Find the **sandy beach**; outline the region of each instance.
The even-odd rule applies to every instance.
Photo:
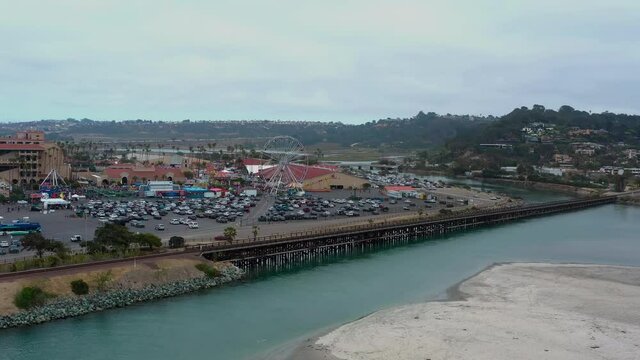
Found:
[[[640,352],[640,268],[630,267],[568,264],[503,264],[490,267],[453,288],[453,300],[409,305],[379,311],[307,342],[300,346],[291,359],[325,360],[402,359],[413,360],[472,359],[638,359]]]

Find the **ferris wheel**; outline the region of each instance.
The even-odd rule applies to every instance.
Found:
[[[266,182],[267,189],[272,193],[276,193],[292,189],[296,189],[301,190],[308,171],[308,158],[304,151],[304,147],[300,141],[290,136],[278,136],[269,140],[266,144],[262,152],[265,159],[264,169],[260,174]]]

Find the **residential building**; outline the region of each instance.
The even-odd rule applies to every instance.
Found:
[[[640,150],[634,149],[626,149],[628,150],[624,150],[624,154],[626,155],[629,160],[637,158],[640,154]]]
[[[553,159],[553,161],[561,165],[573,164],[573,159],[570,155],[564,154],[554,154]]]

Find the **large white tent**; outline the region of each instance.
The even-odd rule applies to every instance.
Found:
[[[68,205],[71,203],[68,201],[63,199],[57,198],[43,198],[40,200],[43,204],[43,208],[46,209],[51,205]]]

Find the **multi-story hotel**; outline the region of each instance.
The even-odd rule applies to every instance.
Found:
[[[3,180],[14,185],[38,184],[43,181],[52,170],[56,170],[59,175],[65,178],[69,178],[71,174],[70,165],[64,162],[64,155],[62,149],[55,143],[45,141],[45,134],[41,131],[22,131],[11,137],[0,138],[0,180]]]

